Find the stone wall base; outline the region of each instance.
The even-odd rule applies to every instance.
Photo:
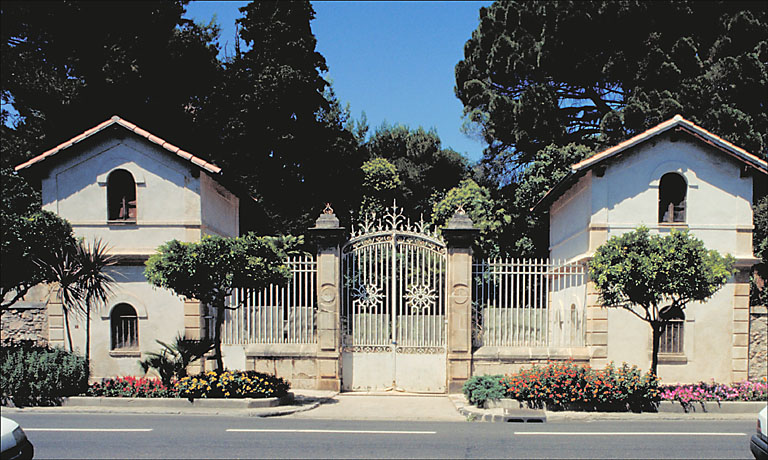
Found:
[[[749,332],[748,371],[748,376],[750,380],[754,380],[765,379],[768,375],[768,314],[765,307],[753,307],[750,315]]]
[[[48,346],[48,317],[46,308],[11,308],[4,311],[0,317],[0,343],[3,347],[21,343],[31,344],[37,346]]]

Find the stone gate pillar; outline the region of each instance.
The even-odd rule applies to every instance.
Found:
[[[339,221],[328,204],[323,212],[316,221],[315,226],[308,230],[317,247],[317,276],[316,281],[317,303],[317,333],[318,337],[316,363],[317,389],[341,391],[340,370],[340,246],[344,233],[344,228],[339,226]]]
[[[472,250],[471,246],[479,230],[474,228],[472,220],[467,216],[463,209],[459,209],[450,220],[442,233],[447,243],[448,252],[447,269],[447,290],[448,294],[447,309],[447,393],[460,393],[463,385],[471,375],[472,355]]]

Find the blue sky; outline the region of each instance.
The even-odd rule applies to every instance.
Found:
[[[310,24],[317,39],[317,50],[325,57],[329,70],[326,75],[342,104],[349,103],[352,115],[356,120],[365,112],[372,130],[383,122],[404,124],[413,127],[435,128],[444,145],[465,154],[472,160],[480,160],[484,145],[481,141],[470,138],[461,132],[462,118],[462,104],[454,95],[454,67],[463,56],[463,46],[478,24],[479,8],[492,2],[315,2],[316,19]],[[219,44],[233,49],[234,22],[240,15],[238,8],[248,2],[221,2],[193,1],[187,7],[187,17],[207,24],[215,13],[222,30]]]

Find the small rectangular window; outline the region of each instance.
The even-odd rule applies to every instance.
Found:
[[[683,344],[684,320],[673,320],[666,323],[665,327],[660,338],[659,353],[676,354],[683,354]]]

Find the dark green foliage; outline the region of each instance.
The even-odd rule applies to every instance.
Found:
[[[764,196],[753,208],[753,220],[754,224],[753,237],[753,248],[755,256],[761,259],[759,263],[753,267],[750,285],[750,305],[755,305],[768,306],[768,196]]]
[[[217,368],[223,369],[221,350],[221,329],[224,318],[225,298],[236,288],[260,289],[270,284],[284,285],[291,279],[291,272],[286,259],[302,243],[302,239],[290,236],[270,237],[250,233],[242,237],[228,238],[217,236],[205,236],[198,242],[183,242],[172,240],[160,246],[157,252],[146,261],[145,275],[149,284],[171,290],[178,295],[196,299],[214,308],[216,312],[214,339]],[[239,308],[238,304],[228,308]]]
[[[381,216],[385,213],[385,209],[392,206],[395,199],[396,192],[401,183],[397,170],[393,164],[384,158],[374,158],[365,162],[361,167],[362,177],[362,194],[360,207],[358,218],[362,220],[371,215]]]
[[[38,347],[13,346],[0,349],[0,385],[3,405],[12,402],[16,407],[31,406],[47,406],[60,404],[61,398],[80,394],[87,388],[89,373],[87,364],[84,358],[58,348],[53,349]]]
[[[484,160],[496,177],[508,177],[518,166],[530,163],[544,146],[576,143],[596,148],[617,143],[679,113],[694,122],[764,158],[768,144],[768,120],[764,97],[768,92],[768,19],[764,3],[719,1],[713,2],[675,1],[647,2],[625,0],[614,2],[497,1],[489,7],[480,9],[480,24],[464,47],[464,59],[456,65],[456,94],[463,103],[467,120],[479,127],[488,145]]]
[[[148,357],[138,362],[146,374],[150,368],[157,370],[165,387],[171,387],[173,378],[180,379],[187,376],[187,368],[191,362],[198,360],[211,350],[214,346],[213,340],[205,339],[198,340],[192,339],[185,339],[180,333],[171,345],[159,340],[155,341],[163,347],[162,352],[148,352],[144,354]]]
[[[438,228],[443,228],[455,213],[460,206],[472,220],[474,227],[480,230],[473,247],[476,257],[494,257],[502,253],[502,233],[505,227],[510,221],[505,209],[501,208],[498,202],[492,198],[489,190],[470,179],[465,179],[457,186],[449,190],[443,199],[434,204],[431,219]]]
[[[397,186],[395,196],[399,206],[405,209],[409,216],[416,220],[422,215],[426,219],[432,214],[432,205],[441,199],[450,188],[458,186],[461,180],[469,176],[468,162],[462,155],[450,149],[443,148],[440,139],[435,131],[426,131],[420,127],[414,130],[402,125],[391,126],[384,124],[374,132],[364,146],[370,158],[384,158],[395,166],[400,182]]]
[[[190,150],[207,138],[204,131],[191,129],[196,125],[196,116],[219,77],[220,65],[216,59],[218,29],[214,26],[201,26],[182,18],[185,1],[151,1],[114,4],[107,2],[70,1],[66,2],[3,2],[0,11],[2,38],[2,103],[10,102],[20,115],[11,122],[12,130],[3,126],[2,165],[14,165],[117,114]],[[3,107],[3,123],[10,116]]]
[[[696,238],[686,231],[672,231],[664,236],[651,234],[645,226],[612,238],[597,249],[589,265],[589,275],[598,291],[600,303],[606,307],[623,308],[649,324],[653,332],[651,372],[655,374],[658,360],[659,339],[666,323],[673,319],[683,317],[683,312],[689,302],[699,302],[707,300],[724,285],[733,273],[734,258],[730,255],[722,256],[715,250],[706,250],[702,241]]]
[[[571,165],[577,163],[590,155],[591,151],[585,146],[574,144],[559,146],[553,144],[544,148],[537,153],[535,160],[523,168],[514,184],[509,188],[514,189],[512,211],[513,228],[510,233],[516,236],[509,246],[509,252],[519,257],[546,257],[548,253],[548,226],[547,217],[539,212],[535,213],[531,210],[543,196],[570,172]]]
[[[2,191],[0,198],[0,225],[2,229],[0,276],[1,281],[0,294],[3,310],[19,300],[32,287],[43,282],[56,281],[50,275],[40,268],[41,264],[53,263],[61,250],[75,250],[76,244],[70,223],[50,212],[39,210],[39,196],[24,179],[4,167],[1,173],[1,183]]]
[[[478,407],[483,407],[488,399],[500,399],[506,397],[506,388],[503,383],[503,375],[472,375],[462,387],[462,391],[469,402]]]
[[[240,9],[244,16],[237,20],[240,40],[250,48],[246,51],[236,50],[235,55],[225,63],[222,78],[201,115],[205,129],[213,129],[217,143],[213,160],[237,179],[257,199],[256,212],[240,213],[245,218],[244,229],[265,233],[301,233],[310,225],[327,201],[340,213],[355,211],[359,203],[350,200],[350,187],[359,182],[359,168],[363,160],[353,133],[346,128],[350,114],[341,107],[328,83],[322,75],[327,69],[323,56],[316,51],[316,41],[309,24],[315,13],[308,1],[287,2],[261,1],[251,3]]]

